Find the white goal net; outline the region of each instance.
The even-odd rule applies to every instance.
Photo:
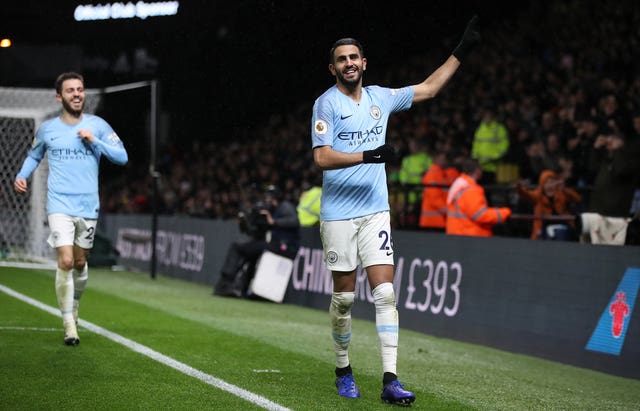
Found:
[[[50,89],[14,88],[0,87],[0,265],[14,265],[18,263],[32,263],[48,265],[55,265],[55,253],[46,243],[48,234],[46,206],[48,166],[46,157],[30,178],[28,193],[20,195],[13,190],[13,183],[30,147],[37,129],[42,122],[59,114],[61,109],[60,104],[55,98],[55,91]],[[94,113],[100,101],[100,91],[87,89],[85,112]]]

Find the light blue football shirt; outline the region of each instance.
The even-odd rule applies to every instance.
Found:
[[[95,115],[83,114],[81,121],[74,125],[68,125],[58,117],[45,121],[38,129],[32,146],[17,177],[28,179],[46,154],[49,162],[47,214],[62,213],[70,216],[97,219],[99,214],[99,195],[98,184],[99,162],[102,155],[106,156],[111,162],[122,165],[128,161],[128,155],[121,140],[106,121]],[[77,134],[80,129],[89,129],[96,138],[92,144],[84,143]]]
[[[340,91],[336,86],[332,86],[314,102],[312,120],[312,147],[330,146],[337,151],[351,153],[374,149],[384,144],[389,114],[410,108],[414,94],[412,86],[396,89],[385,88],[377,86],[368,86],[363,88],[361,101],[357,103]],[[385,164],[362,164],[346,168],[324,171],[321,204],[321,221],[329,221],[351,219],[389,210],[389,204]]]

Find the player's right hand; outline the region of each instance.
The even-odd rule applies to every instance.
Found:
[[[463,58],[471,52],[481,40],[481,36],[477,28],[478,15],[474,15],[468,23],[459,44],[452,53],[460,62]]]
[[[27,183],[26,179],[22,178],[17,178],[14,182],[14,188],[16,192],[21,193],[26,193],[27,189]]]
[[[385,145],[380,146],[373,150],[368,150],[363,152],[363,163],[385,163],[396,159],[397,156],[395,148],[388,144],[383,144]]]
[[[95,137],[91,131],[91,130],[86,129],[82,129],[77,132],[77,133],[83,142],[87,143],[92,144],[95,139]]]

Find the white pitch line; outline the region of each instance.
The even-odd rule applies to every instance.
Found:
[[[54,328],[32,327],[28,327],[6,326],[0,326],[0,331],[6,330],[11,331],[38,331],[55,332],[59,332],[61,328]]]
[[[270,411],[291,411],[291,410],[257,394],[251,392],[205,373],[172,358],[164,355],[150,348],[85,320],[79,319],[78,324],[86,329],[120,344],[132,350],[148,357],[162,364],[170,367],[212,386],[227,392]],[[61,316],[59,309],[49,306],[37,300],[31,298],[12,289],[0,284],[0,291],[58,317]]]

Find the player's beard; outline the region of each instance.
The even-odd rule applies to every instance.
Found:
[[[360,67],[356,67],[357,71],[357,75],[355,76],[351,79],[346,79],[343,74],[342,72],[337,72],[336,70],[336,76],[339,82],[349,89],[353,89],[359,85],[362,78],[362,75],[363,71]]]
[[[79,118],[82,113],[84,108],[85,103],[84,98],[80,100],[81,104],[79,109],[74,109],[71,105],[70,101],[63,99],[62,98],[62,103],[64,110],[73,116],[77,118],[78,116]]]

